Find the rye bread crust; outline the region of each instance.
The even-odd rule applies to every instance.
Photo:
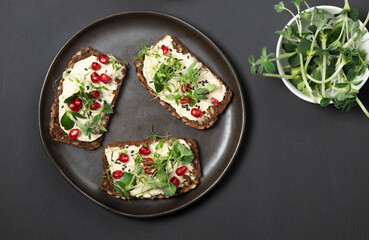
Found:
[[[109,147],[123,147],[129,145],[141,146],[143,143],[150,144],[156,141],[152,140],[143,140],[141,141],[132,141],[116,142],[108,144],[104,149],[102,161],[103,165],[103,175],[104,177],[101,184],[101,190],[107,192],[111,196],[116,198],[120,198],[126,200],[124,196],[115,191],[113,182],[108,178],[109,173],[108,166],[108,162],[105,155],[105,149]],[[193,171],[190,173],[194,174],[195,178],[194,180],[191,180],[190,177],[185,178],[184,184],[187,184],[182,187],[177,189],[175,196],[180,195],[189,191],[197,186],[199,182],[199,178],[201,177],[201,168],[199,158],[199,154],[198,150],[197,145],[194,139],[190,138],[185,139],[183,138],[178,138],[185,140],[191,149],[195,156],[192,162],[193,166]],[[158,199],[166,198],[170,198],[164,194],[160,194],[152,197],[153,198],[147,198],[139,197],[139,199],[153,199],[160,198]],[[131,197],[128,199],[138,199],[135,197]],[[159,139],[155,142],[160,141]]]
[[[63,83],[65,79],[63,77],[59,83],[54,101],[51,108],[51,114],[49,124],[49,128],[51,137],[56,141],[78,147],[91,150],[99,147],[103,137],[103,135],[97,139],[91,142],[84,142],[77,140],[73,140],[69,138],[67,133],[64,131],[60,125],[59,118],[59,97],[63,91]],[[101,53],[87,46],[85,46],[73,56],[67,67],[68,68],[72,68],[76,62],[80,61],[91,56],[97,56]],[[117,89],[113,91],[114,97],[111,106],[113,108],[115,104],[116,100],[125,76],[127,67],[123,61],[116,60],[123,65],[122,70],[122,78],[116,78],[115,80],[117,84]],[[104,123],[103,127],[107,128],[110,118],[112,114],[107,114],[102,120]],[[100,133],[104,133],[101,130]]]
[[[134,63],[136,67],[136,73],[139,80],[142,84],[144,88],[148,90],[150,94],[154,96],[159,102],[162,105],[174,116],[178,119],[185,123],[185,124],[194,128],[202,130],[211,127],[222,113],[230,102],[232,97],[232,92],[224,83],[221,79],[217,76],[205,65],[193,54],[177,39],[169,34],[172,39],[174,48],[179,52],[185,54],[189,53],[193,57],[199,62],[201,62],[203,68],[211,72],[214,77],[218,80],[226,87],[226,91],[224,99],[220,102],[218,107],[210,106],[206,111],[210,114],[204,120],[200,121],[189,120],[187,117],[181,117],[172,106],[159,98],[155,93],[153,89],[149,86],[147,81],[143,73],[144,62],[138,59]],[[161,40],[168,35],[164,35],[155,42],[153,46],[154,46]],[[143,56],[143,61],[145,57]]]

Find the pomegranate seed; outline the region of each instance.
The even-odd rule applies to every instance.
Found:
[[[188,98],[184,97],[180,100],[180,102],[182,105],[187,103],[187,99]]]
[[[169,49],[167,46],[163,45],[161,47],[162,50],[164,55],[167,54],[167,53]]]
[[[188,170],[186,166],[181,166],[183,167],[179,167],[176,171],[176,174],[179,176],[183,176],[186,172]]]
[[[123,171],[121,170],[117,170],[115,171],[114,171],[112,175],[114,179],[118,179],[122,177],[123,173]]]
[[[107,74],[103,73],[100,75],[100,80],[104,83],[106,84],[110,82],[110,78]]]
[[[94,98],[98,98],[100,95],[100,91],[96,90],[91,91],[89,93],[95,96],[94,97]]]
[[[68,134],[70,139],[77,139],[78,136],[80,131],[78,130],[80,129],[73,129],[68,133],[70,134]]]
[[[178,188],[180,183],[180,181],[177,177],[173,176],[170,181]]]
[[[100,81],[100,77],[98,73],[94,72],[91,74],[91,81],[94,83],[98,83]]]
[[[149,175],[151,175],[154,171],[154,169],[146,168],[144,168],[144,172]]]
[[[193,108],[191,111],[191,115],[197,118],[201,117],[203,113],[200,109],[196,108]]]
[[[109,59],[106,55],[102,54],[101,53],[98,57],[98,60],[103,64],[107,64]]]
[[[192,99],[191,101],[191,98],[187,97],[183,97],[180,101],[181,104],[191,103]]]
[[[212,97],[211,99],[211,103],[212,102],[214,107],[218,107],[219,106],[219,102],[216,98]]]
[[[96,71],[101,69],[101,65],[99,63],[95,62],[93,62],[91,66],[92,69]]]
[[[181,87],[181,92],[184,93],[188,92],[190,88],[191,84],[189,82],[186,86],[186,87],[185,89],[183,83]]]
[[[139,150],[139,152],[141,155],[148,156],[150,153],[151,155],[151,152],[149,148],[145,147],[141,147]]]
[[[90,107],[91,110],[96,110],[100,108],[101,108],[101,104],[97,102],[94,102]]]
[[[75,101],[72,101],[68,103],[68,107],[73,111],[76,112],[80,111],[81,107],[79,107],[73,102]]]
[[[119,159],[117,159],[121,162],[125,163],[129,161],[129,156],[127,154],[123,153],[122,152],[119,156]]]
[[[82,100],[79,98],[75,98],[74,101],[74,105],[79,108],[83,107],[82,106]]]
[[[150,167],[148,166],[152,166],[153,162],[153,159],[151,158],[143,158],[142,161],[144,165],[145,166]]]

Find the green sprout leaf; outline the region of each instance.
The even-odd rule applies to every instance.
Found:
[[[331,101],[329,98],[322,98],[320,102],[320,106],[324,107],[328,106]]]
[[[63,115],[60,122],[63,127],[65,130],[69,130],[73,128],[75,124],[75,122],[71,119],[71,115],[69,111],[66,111]]]
[[[102,131],[107,132],[107,129],[104,127],[100,125],[98,125],[98,129]]]
[[[107,102],[108,101],[104,100],[103,105],[103,107],[101,111],[105,113],[109,114],[113,113],[113,110]]]
[[[274,9],[279,13],[281,13],[284,9],[285,11],[285,7],[283,2],[279,2],[279,3],[274,5]]]
[[[174,195],[175,195],[177,188],[172,182],[169,182],[167,185],[162,187],[162,189],[165,195],[170,197]]]
[[[114,190],[121,194],[125,197],[127,198],[130,196],[129,191],[133,189],[137,184],[136,178],[135,178],[133,174],[126,172],[124,172],[121,178],[118,180],[114,182]]]
[[[305,55],[305,56],[309,55],[310,50],[312,42],[308,40],[305,38],[303,39],[302,39],[298,45],[298,47],[297,48],[299,53]]]
[[[350,9],[350,11],[348,13],[349,18],[350,18],[355,22],[357,22],[360,17],[360,13],[358,9]]]

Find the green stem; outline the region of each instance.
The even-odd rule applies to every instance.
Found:
[[[291,75],[283,75],[268,73],[263,73],[262,76],[267,77],[273,77],[278,78],[291,79],[295,77]]]
[[[310,7],[306,1],[304,1],[304,3],[309,10],[310,12],[311,10],[311,8]]]
[[[293,17],[294,18],[299,31],[300,36],[301,38],[302,30],[301,23],[299,22],[297,16],[290,10],[286,8],[284,9],[289,12]]]
[[[312,92],[312,90],[309,84],[308,83],[307,79],[305,74],[306,74],[304,70],[304,65],[303,58],[302,54],[299,54],[300,58],[300,65],[302,77],[306,88],[307,88],[309,94],[314,103],[316,103],[316,100]]]
[[[342,9],[349,10],[350,10],[350,6],[349,5],[348,0],[343,1],[345,2],[344,8]]]
[[[323,84],[329,82],[335,78],[339,73],[346,63],[346,62],[343,61],[337,68],[336,72],[330,77],[327,79],[323,81],[318,80],[314,79],[311,75],[307,74],[308,79],[314,82],[319,84]],[[337,61],[338,62],[340,59]],[[341,56],[340,57],[341,59]]]
[[[296,51],[289,53],[285,53],[281,55],[277,58],[273,58],[269,59],[269,61],[273,61],[280,60],[286,58],[288,58],[296,54],[298,52]]]
[[[314,35],[311,45],[310,52],[313,52],[317,37],[317,36],[319,33],[321,29],[322,28],[318,28],[315,34]],[[313,56],[308,55],[310,56],[307,57],[305,68],[305,72],[307,72],[307,69],[310,62]]]
[[[355,99],[358,104],[361,108],[364,113],[365,113],[368,118],[369,118],[369,113],[365,107],[359,99],[357,96],[356,99]]]
[[[322,81],[324,82],[326,78],[326,67],[327,59],[327,55],[324,51],[323,56],[323,62],[322,66],[323,64],[322,73]],[[322,49],[324,50],[326,49],[326,45],[327,39],[324,37],[322,40]],[[324,97],[326,96],[325,93],[325,84],[321,84],[321,92]]]
[[[321,98],[319,99],[324,98],[320,95],[319,91],[319,89],[318,85],[315,85],[315,91],[316,89],[315,93],[317,94],[318,98]]]
[[[367,15],[367,16],[363,24],[360,28],[361,31],[364,30],[365,27],[369,21],[369,11]]]

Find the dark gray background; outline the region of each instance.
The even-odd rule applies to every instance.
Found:
[[[278,36],[272,32],[283,27],[290,17],[287,13],[277,14],[272,6],[278,1],[225,1],[183,0],[79,1],[72,0],[54,1],[18,1],[0,1],[0,100],[2,104],[0,119],[1,144],[0,181],[1,186],[0,207],[0,239],[116,239],[120,238],[139,239],[147,238],[156,239],[306,239],[369,239],[369,121],[358,107],[345,114],[331,107],[324,109],[298,99],[277,79],[267,79],[250,75],[247,57],[252,53],[259,56],[263,45],[274,51]],[[44,78],[52,59],[68,39],[89,23],[111,14],[133,10],[153,10],[173,15],[193,25],[209,37],[222,49],[233,65],[243,85],[247,110],[247,127],[241,151],[230,170],[219,184],[207,195],[192,206],[171,215],[152,219],[135,219],[117,215],[100,207],[84,197],[65,182],[46,156],[39,137],[37,114],[39,96]],[[351,0],[351,5],[361,10],[363,21],[369,6],[364,0]],[[369,87],[364,87],[359,95],[364,103],[369,107]],[[343,6],[343,1],[316,1],[309,1],[310,5],[325,4]]]

